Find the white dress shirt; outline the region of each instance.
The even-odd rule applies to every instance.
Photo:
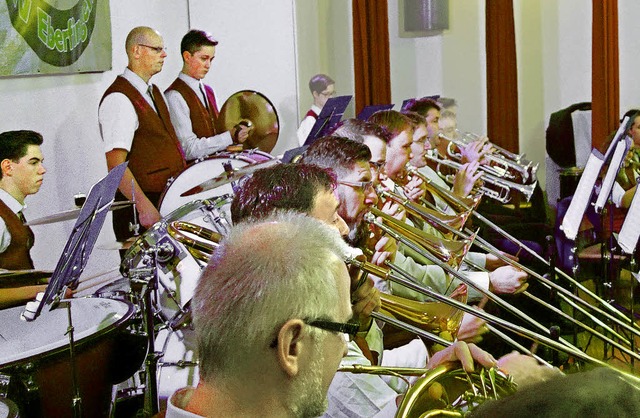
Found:
[[[10,210],[16,214],[21,211],[26,207],[19,203],[16,199],[3,189],[0,189],[0,200],[8,206]],[[11,242],[11,235],[8,230],[4,219],[0,216],[0,253],[5,252],[9,246]]]
[[[311,116],[306,116],[301,122],[299,127],[297,131],[298,141],[301,147],[303,146],[315,123],[317,119]],[[310,110],[314,111],[318,116],[322,110],[318,106],[312,105]]]
[[[99,106],[98,117],[101,134],[105,147],[105,153],[115,149],[123,149],[130,152],[135,132],[139,126],[137,114],[133,105],[127,96],[118,92],[107,95]],[[152,108],[156,109],[148,90],[151,85],[147,83],[127,67],[121,75],[132,84],[135,89],[139,91]]]
[[[186,101],[178,91],[172,90],[166,92],[167,103],[174,128],[184,151],[187,160],[191,160],[204,157],[213,153],[221,151],[233,143],[230,131],[228,131],[209,137],[198,138],[193,131],[193,127],[190,118],[190,111]],[[202,82],[181,72],[178,77],[188,85],[196,94],[202,104],[206,106],[203,93],[200,87]]]

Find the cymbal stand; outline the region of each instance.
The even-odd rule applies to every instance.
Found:
[[[128,272],[131,284],[133,290],[142,294],[144,318],[144,323],[147,336],[148,348],[145,364],[144,416],[152,416],[159,412],[159,406],[157,382],[157,371],[158,361],[162,354],[155,351],[155,344],[154,311],[152,299],[152,295],[157,293],[158,287],[158,278],[157,274],[158,268],[158,255],[168,250],[162,245],[146,250],[143,258],[142,267],[130,268]]]
[[[70,360],[72,384],[72,404],[73,416],[76,418],[82,417],[82,399],[80,394],[77,374],[75,350],[74,329],[72,320],[71,305],[70,301],[62,301],[57,303],[57,307],[66,307],[68,319],[68,325],[66,334],[68,335],[69,343]],[[56,298],[60,296],[57,294]]]

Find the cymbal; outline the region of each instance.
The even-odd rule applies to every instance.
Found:
[[[109,242],[101,244],[96,245],[96,248],[104,250],[125,250],[129,249],[132,245],[140,236],[135,236],[121,242],[117,241]]]
[[[80,215],[82,208],[68,210],[51,215],[50,215],[26,222],[25,225],[30,226],[53,223],[75,219]],[[133,204],[133,201],[121,201],[117,202],[113,202],[109,210],[111,211],[115,210],[120,209]]]
[[[273,159],[254,164],[234,170],[231,172],[225,172],[219,176],[213,178],[205,181],[194,187],[182,193],[179,197],[185,197],[208,191],[232,182],[238,181],[244,176],[252,173],[257,170],[268,167],[280,163],[280,160],[276,159]]]
[[[247,140],[243,143],[244,149],[252,149],[257,148],[265,152],[270,153],[274,147],[277,141],[279,133],[279,121],[275,108],[268,98],[260,93],[249,90],[243,90],[235,93],[228,98],[223,105],[215,122],[217,132],[223,132],[232,130],[237,124],[243,124],[250,127],[250,129]]]

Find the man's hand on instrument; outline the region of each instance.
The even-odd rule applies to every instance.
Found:
[[[426,186],[420,178],[415,175],[403,188],[404,193],[408,199],[414,202],[419,203],[421,198],[425,195],[426,191]]]
[[[488,252],[486,256],[485,268],[490,271],[492,271],[500,267],[505,266],[509,264],[501,259],[497,256]],[[518,261],[518,257],[501,251],[500,252],[501,255],[509,259],[514,261]]]
[[[241,144],[246,141],[251,130],[251,126],[241,122],[241,123],[235,125],[231,133],[232,135],[233,142],[237,144]]]
[[[398,203],[391,200],[386,201],[381,210],[384,213],[393,217],[399,221],[404,222],[406,218],[406,212],[402,206]]]
[[[376,243],[374,249],[375,250],[371,260],[372,263],[380,266],[384,266],[386,259],[393,263],[398,248],[396,240],[388,236],[382,236]]]
[[[463,341],[456,341],[450,346],[443,349],[432,355],[427,364],[427,368],[432,369],[442,364],[450,362],[460,362],[465,371],[470,372],[474,371],[474,361],[479,363],[482,366],[488,368],[496,366],[497,362],[493,356],[487,352],[481,349],[472,343],[467,344]]]
[[[489,273],[490,281],[490,290],[497,294],[515,294],[520,293],[526,290],[528,286],[527,280],[528,274],[523,271],[512,266],[502,266]]]
[[[461,162],[464,163],[476,161],[482,164],[487,164],[488,162],[484,156],[492,151],[491,143],[489,143],[487,137],[483,137],[466,145],[467,146],[460,147],[460,151],[462,155]]]
[[[359,287],[352,289],[351,297],[353,317],[360,323],[360,331],[367,331],[370,327],[372,319],[371,317],[371,313],[380,309],[381,303],[379,292],[374,286],[374,281],[369,277],[367,277],[362,280],[358,280]]]
[[[482,336],[489,331],[488,327],[486,325],[486,321],[470,313],[465,312],[457,334],[457,340],[469,343],[477,343],[481,342],[483,338]]]
[[[469,195],[474,187],[475,183],[482,177],[483,171],[478,170],[480,163],[477,161],[472,161],[461,166],[455,176],[452,188],[452,192],[456,195],[461,197],[465,197]]]

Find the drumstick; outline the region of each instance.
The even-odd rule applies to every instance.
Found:
[[[117,277],[110,276],[106,276],[115,272],[119,272],[119,266],[108,271],[84,278],[79,284],[77,288],[72,292],[74,295],[77,293],[96,286],[108,282],[112,281]],[[94,282],[88,283],[97,278],[102,278]]]

